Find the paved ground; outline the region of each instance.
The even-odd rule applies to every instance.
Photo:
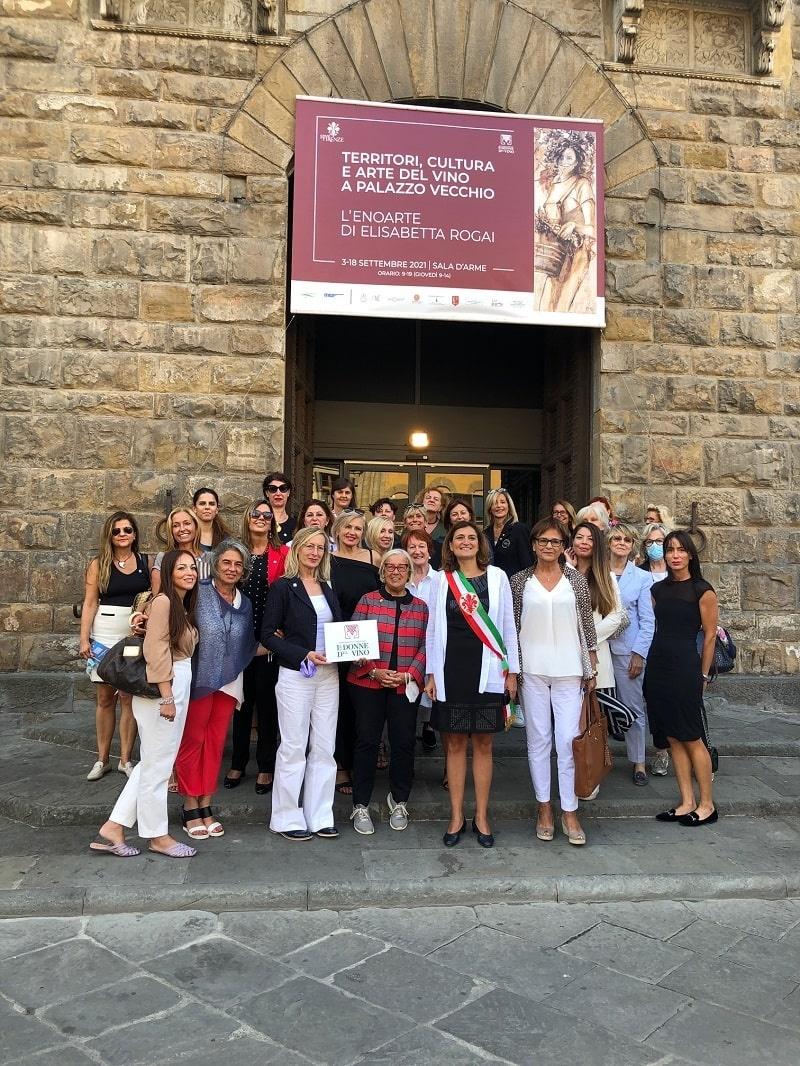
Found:
[[[373,1066],[461,1066],[490,1062],[562,1066],[666,1066],[691,1063],[713,1066],[797,1066],[800,1049],[800,901],[727,900],[692,903],[541,904],[430,908],[210,913],[202,910],[84,917],[8,919],[0,924],[0,1063],[76,1066],[89,1063],[230,1066],[369,1063]]]

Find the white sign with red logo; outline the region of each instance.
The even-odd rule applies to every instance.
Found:
[[[356,661],[363,659],[377,659],[379,655],[378,627],[376,620],[339,622],[326,623],[324,627],[325,641],[325,655],[329,663],[336,662]]]

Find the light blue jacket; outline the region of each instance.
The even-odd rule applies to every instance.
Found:
[[[619,636],[609,641],[611,653],[621,655],[635,653],[646,659],[655,632],[655,621],[651,594],[652,576],[629,561],[618,579],[618,586],[623,605],[628,615],[630,624]]]

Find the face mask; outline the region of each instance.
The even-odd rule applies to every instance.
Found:
[[[647,557],[652,561],[661,561],[664,557],[664,550],[663,543],[655,543],[647,545],[646,550]]]

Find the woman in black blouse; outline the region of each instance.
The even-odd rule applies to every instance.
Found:
[[[503,569],[509,578],[520,571],[533,565],[534,560],[531,548],[529,530],[518,518],[517,512],[512,498],[504,488],[498,488],[487,493],[485,511],[487,520],[485,531],[491,549],[493,565]]]
[[[713,824],[718,818],[712,795],[712,766],[707,744],[703,703],[704,691],[711,678],[718,620],[718,601],[714,589],[702,576],[697,550],[688,532],[680,530],[668,533],[665,543],[665,558],[668,570],[668,577],[651,588],[657,629],[648,655],[645,682],[647,708],[652,730],[667,736],[681,799],[676,806],[657,815],[657,819],[692,827]],[[702,653],[698,654],[698,632],[703,632]],[[693,778],[698,783],[699,799],[696,803]]]

